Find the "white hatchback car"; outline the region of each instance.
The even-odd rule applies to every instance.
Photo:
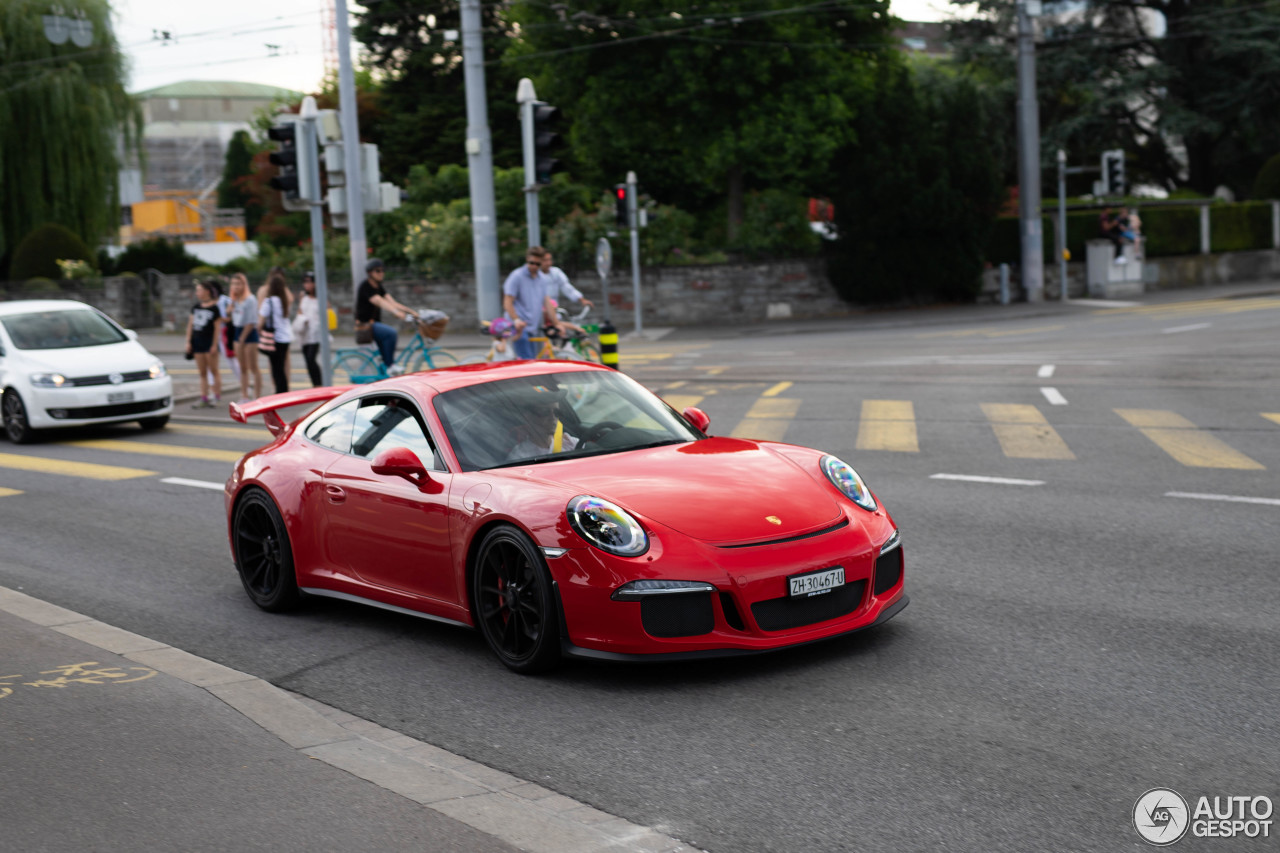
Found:
[[[0,404],[5,432],[14,443],[27,443],[37,438],[41,429],[136,420],[146,429],[164,428],[173,409],[172,381],[161,361],[137,342],[135,332],[123,328],[92,306],[67,299],[0,302]]]

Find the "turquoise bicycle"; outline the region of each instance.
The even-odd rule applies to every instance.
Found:
[[[373,344],[350,348],[335,349],[332,358],[334,383],[344,380],[352,384],[364,384],[386,378],[392,374],[383,361],[379,349]],[[395,358],[395,365],[401,369],[397,373],[413,373],[425,370],[456,365],[460,362],[453,353],[429,341],[435,341],[424,334],[430,324],[408,319],[407,322],[416,322],[417,328],[414,336]]]

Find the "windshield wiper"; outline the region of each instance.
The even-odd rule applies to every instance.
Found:
[[[675,438],[673,439],[664,439],[642,444],[617,449],[621,450],[633,450],[653,448],[667,445],[687,443],[690,439]]]

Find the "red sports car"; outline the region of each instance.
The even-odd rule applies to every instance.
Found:
[[[463,366],[398,377],[359,387],[306,389],[230,407],[237,421],[263,414],[276,440],[240,459],[225,487],[231,550],[245,589],[257,606],[272,611],[294,607],[305,594],[334,597],[479,629],[501,663],[518,672],[544,671],[566,656],[603,660],[665,660],[760,652],[825,639],[881,623],[905,607],[902,546],[895,523],[850,465],[820,451],[780,443],[707,436],[708,416],[694,407],[678,413],[626,375],[591,364],[540,361]],[[323,403],[289,424],[280,409]]]

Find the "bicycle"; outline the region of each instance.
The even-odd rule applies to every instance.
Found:
[[[376,345],[371,344],[335,350],[331,358],[335,380],[338,372],[344,372],[351,384],[364,384],[384,379],[391,375]],[[415,373],[423,370],[456,365],[460,362],[453,353],[439,346],[427,343],[430,339],[424,334],[430,324],[419,321],[415,317],[404,322],[414,322],[417,326],[414,336],[395,358],[395,364],[401,368],[401,373]]]
[[[590,306],[584,305],[577,314],[571,315],[563,307],[557,307],[558,319],[573,324],[576,328],[569,329],[567,337],[559,335],[557,327],[552,325],[543,326],[544,336],[528,338],[531,342],[540,343],[540,348],[535,355],[535,359],[560,359],[585,361],[595,363],[601,363],[600,351],[590,335],[598,334],[600,327],[596,324],[582,324],[581,322],[590,311]]]

